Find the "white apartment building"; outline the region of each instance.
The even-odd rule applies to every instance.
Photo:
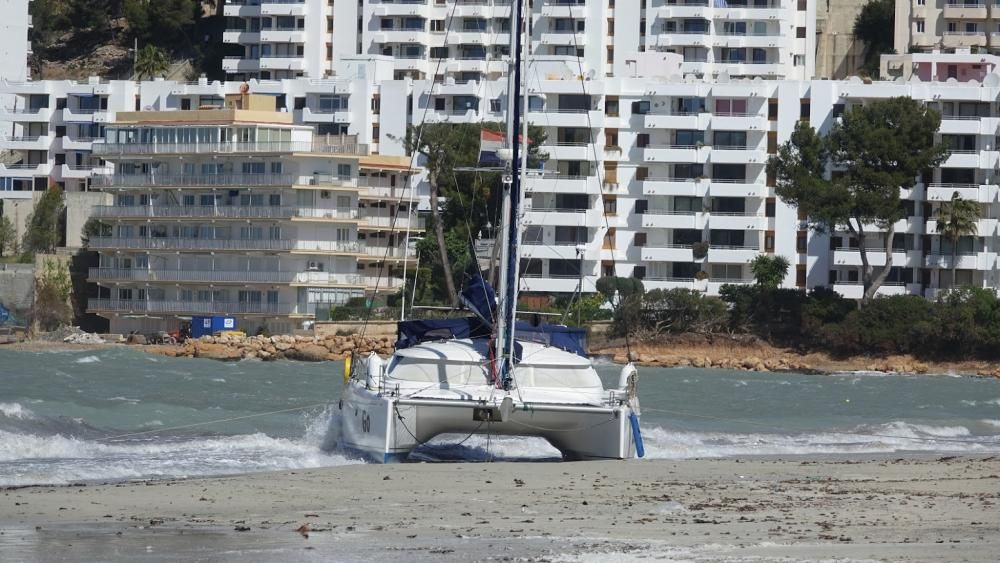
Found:
[[[710,80],[681,76],[679,55],[650,53],[629,55],[632,77],[584,79],[558,56],[537,59],[528,75],[528,120],[545,129],[547,161],[527,179],[523,223],[523,293],[543,296],[593,290],[599,276],[639,276],[649,289],[682,287],[717,293],[722,284],[750,282],[749,262],[762,252],[783,255],[794,265],[784,284],[789,287],[832,286],[848,297],[861,297],[858,246],[845,231],[822,235],[807,231],[795,210],[776,199],[765,169],[767,159],[803,119],[825,132],[848,107],[887,97],[910,96],[942,111],[941,140],[953,148],[949,160],[902,195],[909,216],[895,225],[893,272],[881,292],[932,295],[951,284],[951,248],[936,233],[934,213],[954,192],[981,203],[983,213],[976,236],[962,239],[957,250],[957,283],[1000,288],[996,272],[1000,235],[997,231],[1000,106],[1000,76],[991,73],[980,82],[901,80],[896,82],[824,81]],[[504,81],[459,84],[395,79],[393,61],[380,57],[347,61],[338,76],[361,76],[365,79],[296,80],[182,84],[169,82],[111,83],[108,107],[121,107],[116,92],[131,98],[138,92],[142,108],[169,114],[220,104],[246,87],[304,132],[368,146],[349,173],[366,178],[365,158],[390,158],[408,163],[403,142],[407,126],[424,122],[473,122],[501,120],[505,99]],[[415,206],[426,205],[427,187],[418,171],[408,185],[398,173],[378,176],[398,190],[412,185]],[[28,97],[39,91],[66,91],[79,85],[67,83],[4,84],[0,90]],[[281,188],[277,207],[314,205],[298,199],[300,181]],[[119,163],[99,141],[90,147],[94,158],[109,160],[98,169],[120,175]],[[93,179],[83,188],[118,195],[111,175]],[[358,208],[358,215],[374,213],[362,190],[341,203]],[[279,154],[282,174],[297,161],[299,155]],[[324,271],[357,275],[349,264],[335,263]],[[255,154],[227,156],[234,171]],[[885,263],[884,250],[869,252],[873,264]],[[299,229],[302,218],[281,216],[280,220]],[[328,242],[342,240],[332,230],[323,235]],[[374,208],[397,214],[388,201]],[[187,164],[168,162],[172,175]],[[365,233],[359,225],[348,236]],[[49,152],[45,165],[59,155]],[[263,155],[267,167],[274,155]],[[308,177],[300,168],[289,172]]]
[[[1000,5],[986,0],[895,0],[894,39],[895,53],[902,54],[933,51],[952,52],[974,48],[996,55],[1000,49]]]
[[[394,79],[452,79],[458,83],[491,81],[507,73],[511,0],[376,0],[341,2],[318,0],[228,0],[224,10],[227,20],[226,42],[243,46],[244,54],[224,60],[223,69],[234,79],[279,79],[297,76],[324,77],[335,72],[333,61],[360,55],[382,55],[394,58]],[[628,75],[627,53],[646,51],[675,53],[684,57],[683,73],[705,77],[760,77],[770,79],[808,79],[814,75],[816,45],[815,6],[805,0],[650,0],[646,2],[606,0],[538,0],[531,3],[531,54],[561,58],[587,77]]]
[[[351,136],[316,136],[312,127],[292,124],[292,114],[275,111],[269,95],[236,95],[228,98],[226,106],[245,109],[205,109],[120,113],[93,150],[108,160],[112,173],[98,177],[96,186],[113,195],[112,204],[95,207],[92,215],[103,223],[101,236],[90,237],[89,248],[100,251],[100,263],[88,276],[100,289],[100,298],[89,300],[88,311],[110,318],[112,332],[167,330],[178,327],[178,317],[219,314],[238,316],[242,329],[253,331],[260,327],[287,334],[299,321],[315,318],[317,312],[375,292],[396,292],[402,285],[402,262],[416,258],[407,242],[407,230],[420,227],[420,221],[392,196],[392,187],[410,166],[407,158],[368,156],[368,148]]]

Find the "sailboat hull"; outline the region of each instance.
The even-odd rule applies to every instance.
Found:
[[[606,407],[567,404],[519,403],[514,400],[508,413],[502,415],[503,405],[501,401],[474,401],[382,396],[358,382],[351,382],[346,387],[341,407],[341,447],[373,462],[384,463],[404,461],[414,448],[441,434],[527,436],[544,438],[568,460],[626,459],[635,456],[636,449],[630,417],[632,410],[625,404]]]

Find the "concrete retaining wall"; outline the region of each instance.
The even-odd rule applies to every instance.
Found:
[[[320,321],[315,323],[314,328],[314,337],[321,339],[336,336],[338,332],[342,335],[353,334],[361,334],[363,330],[365,335],[375,337],[388,336],[395,337],[397,329],[397,321],[369,321],[366,328],[364,322],[360,321],[352,321],[326,322]]]

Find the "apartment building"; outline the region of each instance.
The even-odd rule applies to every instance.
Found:
[[[391,192],[409,166],[409,159],[369,155],[369,148],[351,136],[317,136],[311,126],[294,125],[291,113],[275,111],[272,96],[239,94],[228,97],[224,108],[119,113],[93,151],[108,161],[109,174],[98,177],[92,186],[112,195],[112,203],[95,207],[92,216],[101,222],[101,234],[90,238],[89,247],[100,252],[100,265],[90,271],[89,280],[98,284],[100,297],[89,301],[88,311],[110,318],[112,332],[164,330],[178,326],[178,317],[212,314],[237,315],[242,329],[287,332],[322,309],[379,292],[396,292],[401,287],[403,262],[416,259],[406,233],[423,225]]]
[[[953,149],[947,161],[902,195],[909,216],[894,227],[894,268],[882,292],[931,295],[958,282],[996,288],[999,153],[996,134],[1000,125],[1000,76],[989,74],[981,81],[921,80],[919,74],[898,82],[711,80],[696,77],[676,78],[683,59],[677,54],[649,52],[628,54],[631,77],[587,79],[559,56],[535,58],[528,80],[528,121],[546,130],[546,162],[525,181],[522,292],[544,296],[594,290],[598,277],[610,275],[642,277],[647,288],[683,287],[717,293],[722,284],[750,282],[749,262],[761,252],[785,256],[793,266],[784,284],[789,287],[832,286],[849,297],[861,297],[858,245],[847,232],[820,234],[808,231],[796,211],[775,197],[765,163],[803,119],[824,132],[851,106],[893,96],[911,96],[942,112],[941,140]],[[468,84],[394,79],[394,62],[383,56],[345,61],[339,76],[366,76],[362,79],[294,80],[183,84],[163,81],[110,84],[108,107],[121,107],[118,91],[132,103],[138,93],[142,108],[176,116],[219,104],[245,90],[264,99],[289,128],[336,143],[368,146],[359,155],[326,156],[330,163],[346,159],[350,170],[312,170],[369,183],[374,172],[381,189],[347,186],[348,194],[330,192],[331,201],[298,199],[311,188],[298,153],[229,155],[220,148],[207,147],[215,159],[230,161],[223,174],[242,174],[245,159],[259,160],[266,174],[297,175],[292,184],[260,193],[264,200],[226,186],[222,207],[274,200],[276,208],[294,208],[277,217],[240,217],[243,223],[266,220],[283,226],[273,234],[286,247],[275,252],[290,254],[306,231],[300,208],[355,208],[348,231],[324,230],[321,241],[359,240],[410,257],[400,248],[399,225],[370,236],[359,216],[383,213],[400,218],[399,209],[426,208],[427,185],[419,168],[407,179],[402,171],[409,162],[404,144],[407,126],[427,122],[455,123],[500,120],[505,103],[505,81]],[[951,247],[936,234],[935,211],[956,192],[981,203],[983,215],[977,234],[958,243],[955,281],[951,273]],[[118,113],[90,149],[100,168],[83,188],[110,198],[139,192],[114,180],[133,157],[108,151],[108,133],[135,125]],[[346,261],[324,264],[325,272],[355,276],[370,266],[360,251]],[[0,87],[22,97],[44,89],[65,90],[79,85],[63,83],[27,83]],[[165,163],[170,177],[200,163],[192,154]],[[885,253],[875,248],[868,254],[874,264],[885,263]],[[395,167],[379,172],[372,159],[389,159]],[[241,241],[244,234],[233,227],[220,239]],[[118,222],[148,223],[149,217],[126,216]],[[138,197],[121,203],[125,207],[151,205]],[[295,293],[296,313],[308,314],[308,293],[302,309]],[[394,279],[398,279],[399,265],[382,264]],[[191,202],[166,200],[167,208],[184,207]],[[131,253],[127,239],[109,243]],[[164,177],[163,172],[139,168],[137,173]],[[292,306],[288,290],[277,301]],[[194,192],[194,202],[201,207],[202,192]],[[184,186],[161,186],[166,193]],[[251,182],[241,175],[233,183]]]
[[[245,53],[227,59],[222,66],[232,79],[276,79],[304,76],[318,78],[335,73],[333,61],[360,55],[384,55],[394,59],[394,78],[431,79],[461,83],[492,81],[507,73],[511,0],[370,0],[366,2],[229,0],[224,9],[227,20],[226,42],[242,45]],[[531,54],[560,58],[577,68],[579,75],[593,77],[628,75],[628,53],[646,51],[675,53],[684,57],[681,73],[707,77],[759,77],[771,79],[809,79],[815,74],[816,31],[815,5],[805,0],[650,0],[644,3],[609,0],[541,0],[531,3]]]
[[[894,46],[896,53],[902,54],[933,51],[954,52],[958,50],[979,49],[995,55],[1000,48],[1000,6],[986,0],[895,0]]]

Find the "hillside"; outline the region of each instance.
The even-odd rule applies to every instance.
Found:
[[[167,67],[150,75],[166,75],[180,80],[197,77],[202,72],[212,78],[221,78],[220,60],[224,53],[221,37],[223,22],[221,15],[221,1],[209,0],[157,0],[151,3],[144,0],[35,0],[29,5],[34,25],[31,31],[33,53],[30,63],[33,79],[83,79],[93,75],[113,79],[134,79],[135,47],[142,49],[152,46],[163,52]]]

